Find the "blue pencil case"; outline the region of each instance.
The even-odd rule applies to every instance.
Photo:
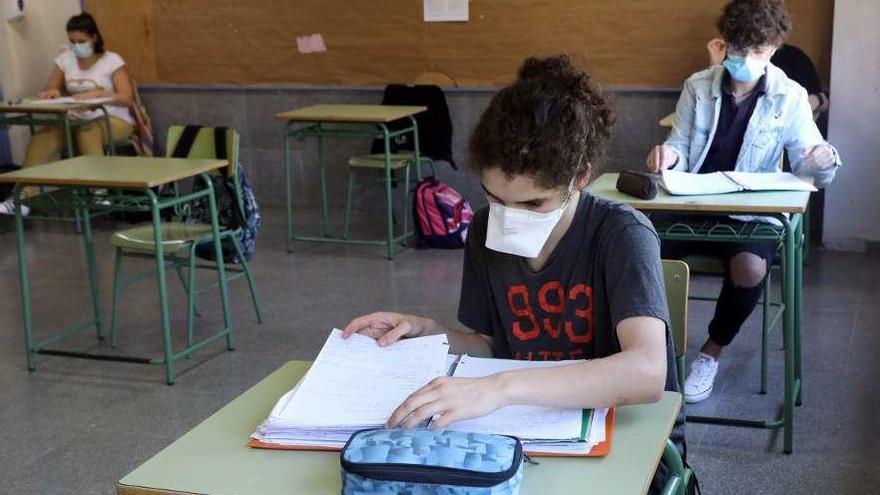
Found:
[[[523,452],[521,442],[515,437],[423,428],[413,429],[368,429],[355,432],[346,444],[341,453],[343,495],[517,495],[523,475]]]

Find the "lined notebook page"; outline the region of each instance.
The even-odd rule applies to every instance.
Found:
[[[349,425],[379,425],[384,423],[399,404],[408,396],[434,378],[445,375],[448,347],[446,336],[444,334],[403,340],[386,347],[379,347],[374,339],[357,334],[346,340],[341,339],[341,330],[334,329],[321,350],[313,365],[284,406],[273,412],[277,419],[285,422],[316,427],[337,427]]]
[[[813,192],[818,190],[813,185],[788,172],[759,173],[739,172],[725,172],[726,175],[741,185],[746,189],[752,191],[808,191]]]
[[[583,414],[582,409],[569,409],[533,406],[507,406],[483,417],[456,422],[451,425],[452,429],[482,433],[497,433],[516,436],[522,439],[569,439],[581,437]],[[479,377],[510,370],[560,366],[571,364],[579,361],[533,361],[479,358],[464,355],[456,367],[453,376],[460,377]]]
[[[698,174],[694,173],[665,170],[662,173],[662,184],[668,193],[674,195],[704,195],[728,193],[741,191],[743,188],[738,184],[727,177],[722,173]]]

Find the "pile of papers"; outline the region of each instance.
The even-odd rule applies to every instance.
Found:
[[[569,365],[575,361],[539,362],[475,358],[467,355],[459,357],[448,355],[449,346],[445,334],[403,340],[386,347],[379,347],[374,339],[357,334],[344,341],[339,330],[333,330],[311,368],[300,382],[279,400],[268,417],[254,432],[250,445],[257,447],[287,449],[341,449],[353,432],[366,428],[382,427],[395,409],[411,394],[435,378],[440,376],[479,377],[510,370]],[[607,409],[589,410],[531,406],[508,406],[482,417],[457,422],[448,427],[455,430],[512,435],[521,439],[527,453],[538,455],[604,455],[607,450],[597,454],[594,448],[605,443],[610,419]]]

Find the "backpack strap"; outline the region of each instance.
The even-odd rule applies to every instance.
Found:
[[[191,150],[196,138],[202,127],[197,125],[186,125],[172,152],[171,157],[176,158],[187,158]]]
[[[234,188],[231,184],[227,177],[223,177],[221,181],[227,194],[231,200],[233,209],[234,220],[236,225],[232,226],[234,228],[240,228],[246,226],[246,220],[242,210],[240,200]],[[233,159],[228,157],[227,146],[227,127],[214,127],[215,158],[220,159]],[[233,180],[238,181],[239,177],[233,177]]]
[[[228,127],[215,127],[214,130],[215,156],[218,159],[227,159],[227,143],[226,138]]]

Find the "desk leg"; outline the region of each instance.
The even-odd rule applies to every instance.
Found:
[[[284,140],[286,187],[285,191],[286,195],[286,209],[287,231],[287,249],[288,253],[292,252],[293,224],[293,191],[291,162],[292,156],[290,146],[290,125],[285,126],[285,136]]]
[[[784,355],[784,405],[783,420],[784,442],[783,453],[790,454],[793,450],[793,423],[795,395],[795,358],[796,308],[795,304],[796,278],[796,265],[799,259],[796,255],[797,234],[796,219],[794,223],[782,215],[782,220],[786,233],[784,243],[785,254],[784,261],[784,282],[785,288],[783,297],[785,306],[783,319]]]
[[[803,383],[802,372],[802,311],[803,277],[804,258],[806,254],[805,219],[807,217],[802,215],[797,223],[797,235],[796,233],[797,244],[795,248],[795,261],[794,266],[795,274],[794,299],[795,297],[794,314],[794,374],[796,383],[795,404],[799,407],[802,403]]]
[[[31,314],[29,277],[27,256],[25,248],[23,220],[21,198],[20,199],[21,187],[16,185],[13,195],[15,206],[15,219],[17,254],[18,254],[23,323],[25,338],[27,367],[29,371],[34,371],[36,367],[34,362],[33,349],[32,321]]]
[[[99,341],[104,339],[102,331],[101,319],[100,296],[95,264],[93,248],[93,241],[89,211],[86,209],[82,209],[80,215],[82,222],[84,234],[83,238],[87,264],[89,281],[94,313],[96,334]]]
[[[214,194],[213,184],[210,178],[207,174],[202,174],[202,178],[205,182],[209,193],[208,197],[210,210],[213,241],[217,266],[219,289],[220,287],[221,300],[224,323],[224,330],[226,334],[227,349],[231,351],[234,350],[234,343],[232,329],[231,317],[228,302],[229,301],[228,294],[227,279],[225,269],[225,262],[223,257],[216,201]]]
[[[385,162],[384,173],[384,179],[386,202],[386,229],[387,259],[393,260],[394,254],[394,250],[393,205],[393,200],[391,182],[391,154],[389,132],[386,125],[381,123],[381,128],[383,133]]]
[[[67,152],[67,158],[73,158],[75,155],[75,151],[73,143],[72,130],[69,117],[66,113],[63,122],[64,122],[65,136]],[[79,209],[75,209],[74,212],[75,230],[77,234],[82,234],[81,213]]]
[[[328,237],[328,202],[326,182],[326,171],[324,138],[323,137],[321,128],[319,124],[318,145],[318,155],[322,201],[322,228],[324,237]]]
[[[169,386],[175,383],[174,363],[170,325],[169,307],[166,282],[164,251],[162,241],[162,222],[158,202],[158,198],[152,190],[147,188],[146,192],[151,202],[152,223],[154,233],[155,255],[159,293],[159,297],[164,353],[164,359],[166,370],[166,382]]]

